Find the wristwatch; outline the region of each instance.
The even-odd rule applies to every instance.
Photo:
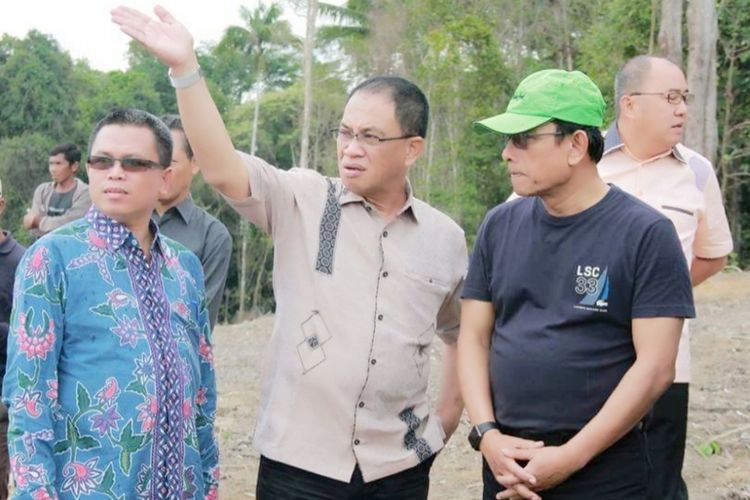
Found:
[[[203,76],[202,72],[199,66],[188,73],[178,77],[172,75],[171,71],[168,72],[169,80],[172,86],[176,89],[184,89],[189,87],[193,85],[199,81]]]
[[[479,424],[472,427],[470,432],[468,436],[468,440],[470,444],[474,450],[479,450],[481,441],[484,434],[491,430],[496,429],[500,429],[497,423],[493,421],[488,421]]]

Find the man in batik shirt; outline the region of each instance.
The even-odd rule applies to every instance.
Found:
[[[71,223],[38,240],[27,252],[17,271],[3,399],[10,413],[9,448],[17,496],[24,498],[216,498],[218,483],[218,450],[213,434],[216,395],[209,326],[200,261],[188,249],[160,235],[150,218],[164,183],[164,169],[171,163],[171,132],[154,116],[138,110],[113,111],[97,124],[89,142],[88,169],[93,206],[85,218]]]

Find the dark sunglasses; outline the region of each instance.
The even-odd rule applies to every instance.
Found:
[[[524,132],[507,136],[507,141],[512,143],[515,148],[522,149],[526,149],[530,140],[533,139],[544,136],[552,136],[561,137],[565,135],[565,134],[559,131],[558,132],[542,133],[536,133]]]
[[[88,160],[88,165],[95,170],[107,170],[111,168],[119,161],[123,170],[127,172],[134,173],[143,172],[151,169],[166,168],[162,164],[145,159],[135,157],[123,158],[114,158],[106,156],[91,156]]]

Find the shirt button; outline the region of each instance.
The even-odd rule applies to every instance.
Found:
[[[386,271],[385,270],[382,274],[382,277],[386,278],[386,276],[387,278],[389,273]]]
[[[359,402],[358,406],[360,407],[358,408],[362,408],[366,405],[365,404],[364,402]]]
[[[383,319],[383,315],[381,314],[380,313],[377,317],[378,320],[382,321]]]
[[[372,208],[371,206],[367,205],[365,207],[366,211],[371,212]]]
[[[375,365],[377,362],[377,360],[375,359],[371,359],[371,365]]]
[[[384,238],[388,236],[388,231],[383,231],[382,235]]]
[[[359,439],[355,439],[354,442],[354,444],[355,446],[360,444],[360,440]]]

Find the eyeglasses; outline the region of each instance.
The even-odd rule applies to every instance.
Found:
[[[331,130],[332,137],[343,145],[347,145],[356,139],[361,144],[369,146],[376,146],[384,142],[418,137],[414,134],[405,135],[397,137],[390,137],[382,138],[376,135],[369,133],[354,133],[349,130],[336,128]]]
[[[137,173],[144,172],[151,169],[164,168],[164,166],[156,162],[149,160],[135,157],[125,158],[114,158],[106,156],[91,156],[88,160],[88,165],[95,170],[107,170],[111,168],[119,161],[123,170],[130,173]]]
[[[688,92],[682,92],[675,90],[671,90],[667,92],[635,92],[628,94],[632,96],[649,95],[654,95],[661,96],[666,99],[669,104],[674,105],[678,105],[683,102],[689,105],[694,101],[695,95]]]
[[[557,131],[558,132],[542,133],[536,133],[524,132],[507,136],[507,141],[513,144],[513,146],[519,149],[526,149],[530,140],[533,139],[544,136],[549,136],[562,137],[565,135],[563,132]]]

